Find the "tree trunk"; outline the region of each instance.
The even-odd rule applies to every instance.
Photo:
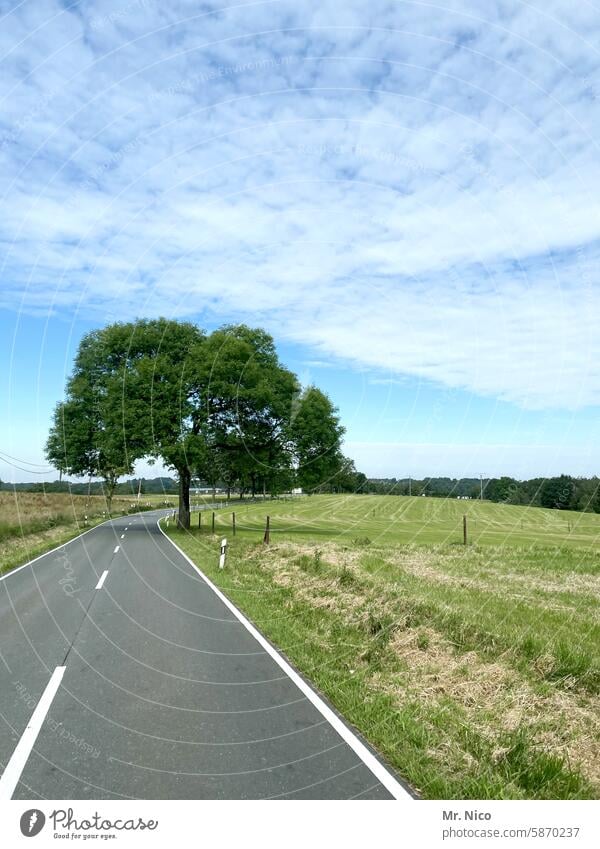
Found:
[[[105,495],[107,506],[107,510],[109,515],[111,514],[112,502],[114,491],[116,487],[116,481],[112,481],[109,477],[105,481]]]
[[[190,528],[190,492],[191,476],[188,469],[178,470],[179,480],[179,498],[178,527],[186,530]]]

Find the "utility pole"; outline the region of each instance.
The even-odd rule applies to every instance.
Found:
[[[480,477],[480,500],[483,500],[483,474],[481,474]]]
[[[409,476],[409,496],[413,495],[412,494],[412,483],[411,476]]]

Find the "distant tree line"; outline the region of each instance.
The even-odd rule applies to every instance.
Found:
[[[600,477],[585,478],[563,475],[550,478],[538,478],[522,481],[509,477],[493,478],[488,479],[470,478],[455,479],[446,477],[417,480],[405,478],[368,479],[360,486],[360,491],[374,494],[423,495],[434,497],[465,497],[473,499],[480,498],[483,484],[483,499],[497,503],[501,503],[600,513]]]
[[[32,493],[68,493],[76,495],[104,495],[104,482],[96,480],[85,482],[76,482],[64,480],[38,482],[10,483],[0,481],[0,491],[20,491]],[[114,495],[137,496],[138,492],[142,494],[163,494],[172,495],[178,493],[178,484],[175,479],[168,477],[157,477],[152,479],[140,478],[133,478],[117,483],[114,489]]]
[[[91,480],[87,482],[77,482],[65,480],[34,482],[11,483],[0,481],[0,491],[19,491],[31,493],[69,493],[75,495],[105,495],[105,482],[101,480]],[[157,477],[155,478],[129,478],[116,484],[112,494],[130,496],[157,494],[177,495],[179,487],[177,479],[169,477]],[[319,493],[342,493],[359,492],[367,479],[363,473],[356,472],[353,461],[343,457],[338,471],[318,487]],[[215,480],[211,482],[201,479],[192,480],[190,486],[204,489],[227,490],[226,480]],[[235,486],[230,491],[243,497],[248,490]]]
[[[600,513],[600,481],[599,477],[585,478],[562,475],[557,477],[547,478],[537,478],[526,481],[517,481],[508,477],[490,480],[484,491],[485,497],[494,502],[539,506],[548,508]]]
[[[134,464],[140,459],[159,460],[177,474],[179,498],[179,526],[187,528],[190,522],[190,487],[193,478],[199,478],[214,486],[221,480],[229,491],[235,487],[242,492],[280,492],[298,485],[308,492],[323,491],[338,477],[341,488],[352,464],[341,452],[342,426],[332,401],[315,386],[302,387],[296,375],[280,363],[272,337],[263,330],[240,325],[228,325],[208,334],[192,323],[161,319],[112,324],[86,334],[80,343],[64,400],[57,405],[46,447],[46,457],[63,474],[101,479],[109,506],[121,478],[133,473]]]
[[[600,478],[579,478],[563,475],[546,479],[541,477],[522,482],[510,477],[483,479],[483,498],[491,502],[600,513]],[[356,471],[353,461],[343,458],[337,471],[316,488],[321,493],[344,493],[427,496],[444,498],[453,497],[480,498],[482,481],[477,478],[430,478],[416,480],[389,478],[381,479],[367,478],[365,474]],[[18,483],[9,483],[0,481],[0,491],[53,492],[66,492],[76,495],[90,494],[95,495],[105,494],[105,482],[96,480],[84,483],[65,481]],[[143,494],[177,495],[179,486],[177,479],[167,477],[131,478],[116,484],[114,494],[132,496]],[[225,480],[214,480],[216,489],[227,489]],[[205,480],[196,480],[193,484],[206,487],[213,485]],[[244,489],[234,488],[236,493],[243,495]]]

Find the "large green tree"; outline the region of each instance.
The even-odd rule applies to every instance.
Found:
[[[57,408],[47,447],[49,459],[61,469],[77,475],[84,473],[105,477],[105,469],[109,470],[115,482],[119,474],[130,473],[136,460],[146,457],[160,459],[178,474],[180,489],[179,523],[184,527],[189,527],[189,492],[191,476],[202,450],[198,373],[197,364],[202,355],[203,335],[194,324],[160,319],[113,324],[85,335],[80,344],[72,375],[67,385],[67,400]]]
[[[558,477],[550,478],[544,481],[540,491],[540,501],[542,506],[554,509],[572,509],[575,492],[575,484],[572,477],[565,475]]]
[[[207,452],[202,428],[204,419],[200,365],[203,357],[204,336],[194,324],[160,319],[153,322],[138,322],[131,339],[123,384],[124,413],[127,417],[126,433],[130,435],[130,443],[138,457],[147,456],[162,460],[165,465],[176,472],[179,483],[179,511],[178,522],[181,527],[188,528],[190,523],[190,487],[192,474]]]
[[[216,463],[222,479],[231,487],[238,483],[241,492],[248,490],[254,495],[260,487],[264,491],[281,481],[282,471],[291,467],[291,456],[289,428],[293,399],[298,390],[297,377],[282,365],[278,357],[272,337],[263,330],[250,328],[245,325],[230,325],[213,332],[207,340],[203,361],[207,444],[212,449],[208,457],[209,462]]]
[[[517,481],[510,477],[504,476],[498,479],[495,478],[488,481],[485,490],[485,498],[493,502],[514,503],[518,503],[519,495],[519,485]]]
[[[359,492],[364,486],[367,480],[365,475],[357,472],[354,462],[351,458],[341,457],[341,464],[337,472],[331,477],[330,484],[331,491],[339,493],[344,492],[350,493],[353,492]]]
[[[310,493],[332,484],[336,475],[342,470],[346,461],[341,452],[341,442],[344,432],[336,409],[327,395],[314,386],[310,386],[302,394],[296,406],[289,429],[296,465],[297,480],[300,486]]]
[[[111,424],[110,405],[116,401],[115,386],[100,383],[97,373],[86,371],[78,361],[74,375],[67,386],[67,399],[56,407],[50,432],[46,446],[46,454],[50,462],[62,473],[79,476],[98,477],[102,479],[109,512],[111,511],[113,494],[120,476],[133,473],[133,458],[127,455],[124,444]]]

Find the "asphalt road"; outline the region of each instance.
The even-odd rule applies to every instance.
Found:
[[[0,580],[0,798],[31,799],[258,799],[262,798],[347,799],[411,798],[395,776],[382,766],[320,699],[243,620],[157,528],[157,512],[112,520]]]

